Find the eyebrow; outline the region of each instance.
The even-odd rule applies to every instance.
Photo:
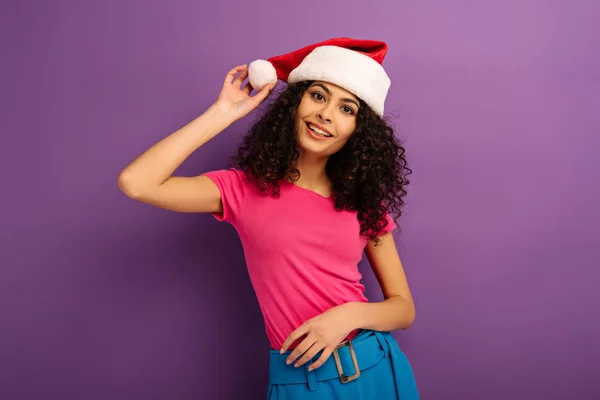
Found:
[[[316,83],[311,86],[313,87],[318,86],[322,88],[327,94],[331,96],[332,94],[330,90],[324,85],[320,83]],[[341,100],[346,102],[350,102],[355,104],[359,109],[360,107],[359,103],[355,100],[351,98],[342,98]]]

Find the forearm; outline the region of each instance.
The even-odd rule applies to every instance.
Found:
[[[409,329],[415,318],[415,311],[414,304],[401,296],[393,296],[383,301],[366,303],[358,302],[348,303],[352,309],[356,329],[369,329],[379,331],[391,331],[399,329]]]
[[[133,188],[144,188],[150,186],[158,186],[168,179],[179,166],[196,150],[226,128],[233,122],[231,116],[217,106],[213,105],[204,113],[189,123],[152,146],[123,169],[119,177],[120,184]]]

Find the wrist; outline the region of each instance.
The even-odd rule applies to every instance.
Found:
[[[348,327],[352,330],[361,329],[364,324],[364,303],[360,302],[349,302],[344,305],[349,316],[349,320],[350,326]]]
[[[211,105],[208,109],[206,113],[226,127],[234,123],[238,119],[234,113],[232,112],[231,107],[226,104],[221,103],[217,101]]]

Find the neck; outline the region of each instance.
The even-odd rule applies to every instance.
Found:
[[[300,172],[300,178],[294,183],[301,187],[319,192],[323,194],[328,194],[330,190],[330,182],[326,172],[326,168],[328,157],[321,158],[302,152],[301,152],[295,166]]]

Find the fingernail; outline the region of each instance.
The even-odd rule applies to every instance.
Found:
[[[283,354],[284,353],[283,349],[280,349],[280,354]]]
[[[295,366],[293,367],[297,367],[295,368],[299,367],[299,363],[297,363],[293,365]]]
[[[313,370],[313,367],[311,366],[307,368],[309,369],[308,370],[309,372]]]
[[[286,360],[286,364],[288,365],[291,364],[291,360]]]

